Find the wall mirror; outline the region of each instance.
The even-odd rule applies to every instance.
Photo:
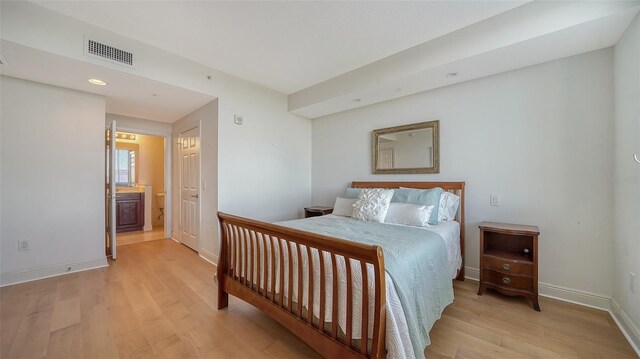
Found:
[[[132,187],[136,185],[138,174],[138,156],[139,144],[116,142],[115,161],[115,169],[116,186],[121,187]]]
[[[374,174],[406,174],[429,173],[439,173],[439,120],[373,130],[373,149],[373,157],[372,166]]]

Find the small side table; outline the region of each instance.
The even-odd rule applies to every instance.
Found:
[[[485,288],[491,288],[503,294],[513,296],[524,296],[530,299],[536,311],[540,311],[538,300],[538,242],[539,230],[537,226],[487,222],[482,222],[480,226],[480,279],[478,295],[482,294]]]
[[[306,207],[304,208],[305,214],[305,218],[313,217],[317,216],[321,216],[325,215],[330,214],[333,212],[333,208],[331,207],[317,206],[314,206],[310,207]]]

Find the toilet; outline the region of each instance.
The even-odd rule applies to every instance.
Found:
[[[156,202],[157,206],[160,211],[160,215],[158,215],[158,220],[164,213],[164,206],[165,202],[164,201],[165,194],[164,192],[160,192],[156,194]]]

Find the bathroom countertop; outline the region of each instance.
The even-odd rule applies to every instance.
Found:
[[[117,187],[116,190],[116,194],[119,193],[144,193],[145,191],[145,187],[143,186],[139,186],[137,187]]]

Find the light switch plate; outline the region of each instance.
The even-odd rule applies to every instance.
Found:
[[[18,251],[29,251],[30,249],[30,244],[28,240],[18,240]]]
[[[497,195],[493,194],[491,195],[490,196],[490,205],[493,206],[499,206],[501,205],[501,201],[499,196]]]

